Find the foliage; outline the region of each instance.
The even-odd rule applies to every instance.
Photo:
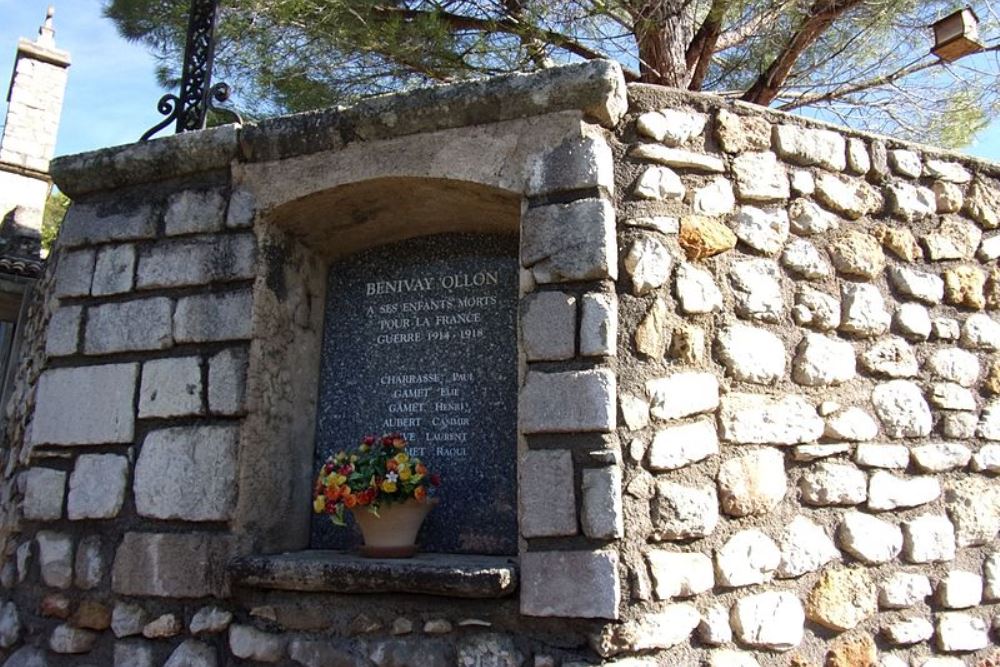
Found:
[[[785,110],[796,110],[861,128],[931,141],[966,142],[972,134],[954,129],[980,128],[997,114],[1000,43],[989,43],[984,51],[948,65],[930,55],[930,24],[956,8],[950,0],[272,0],[222,0],[218,33],[217,76],[235,85],[241,110],[260,115],[311,109],[421,85],[517,71],[530,71],[579,59],[610,58],[620,61],[631,79],[717,93]],[[145,42],[160,59],[162,83],[176,81],[183,51],[188,0],[106,0],[105,11],[126,38]],[[1000,26],[991,6],[980,2],[981,34],[990,35]]]
[[[68,197],[55,189],[48,197],[44,211],[41,229],[41,246],[46,251],[50,251],[56,238],[71,201]]]
[[[412,457],[406,452],[406,441],[398,434],[388,434],[381,437],[365,436],[356,450],[339,452],[329,457],[320,470],[314,487],[313,509],[316,514],[329,514],[334,524],[344,526],[344,510],[363,506],[377,516],[380,508],[386,504],[401,503],[411,499],[425,503],[429,490],[440,485],[440,477],[430,473],[420,459]]]

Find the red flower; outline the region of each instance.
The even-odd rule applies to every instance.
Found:
[[[344,464],[338,471],[340,475],[346,476],[350,475],[353,471],[353,467],[349,464]]]
[[[375,436],[371,435],[367,435],[362,439],[362,443],[369,446],[375,443]]]

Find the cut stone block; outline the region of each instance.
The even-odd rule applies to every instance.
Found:
[[[578,618],[600,618],[614,620],[618,618],[621,595],[618,568],[618,554],[614,552],[589,552],[560,551],[556,552],[528,552],[521,555],[521,580],[520,605],[521,613],[528,616]]]
[[[519,467],[520,515],[521,534],[526,538],[568,536],[578,534],[572,456],[568,450],[538,450],[524,453]]]
[[[40,376],[36,397],[36,408],[28,440],[31,445],[81,445],[131,443],[134,433],[134,419],[133,404],[138,374],[138,364],[129,363],[48,370]]]
[[[616,426],[616,377],[609,369],[556,373],[529,372],[525,383],[521,391],[518,416],[522,433],[563,432],[612,432]]]

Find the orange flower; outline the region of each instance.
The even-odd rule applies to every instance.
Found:
[[[348,493],[342,497],[343,502],[346,508],[350,508],[355,507],[357,503],[357,499],[355,495]]]
[[[400,437],[395,437],[392,441],[393,446],[398,449],[402,449],[406,446],[406,441]]]
[[[425,500],[427,493],[425,487],[419,486],[414,491],[414,498],[418,501],[422,502]]]
[[[386,467],[387,471],[396,471],[399,466],[398,462],[394,459],[391,458],[386,461]]]
[[[341,489],[336,486],[330,486],[326,488],[325,493],[326,498],[332,501],[336,501],[340,497],[341,493]]]
[[[427,473],[427,468],[422,463],[418,463],[415,467],[415,472],[419,475],[423,475]]]

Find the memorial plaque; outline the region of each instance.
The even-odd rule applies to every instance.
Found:
[[[410,442],[410,451],[443,477],[437,493],[441,503],[428,515],[418,541],[425,552],[512,554],[517,552],[516,485],[517,304],[518,282],[517,241],[515,237],[449,234],[414,239],[366,251],[332,266],[328,278],[316,437],[316,469],[330,453],[355,446],[363,435],[399,432]],[[353,548],[361,540],[355,529],[334,528],[327,517],[316,515],[313,521],[312,548]]]

